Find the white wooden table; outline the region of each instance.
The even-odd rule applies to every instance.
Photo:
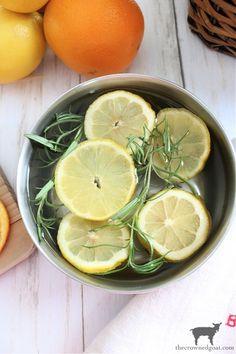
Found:
[[[0,277],[0,353],[80,353],[104,325],[113,318],[120,309],[130,300],[132,296],[110,294],[105,291],[83,286],[67,277],[47,261],[37,250],[30,258]],[[198,38],[190,32],[186,21],[187,13],[187,0],[137,0],[141,7],[145,18],[145,36],[137,57],[128,71],[156,76],[170,80],[185,87],[201,99],[216,116],[231,139],[236,136],[236,60],[207,49]],[[86,79],[69,70],[49,50],[42,64],[30,77],[13,84],[0,86],[0,163],[13,187],[16,185],[16,169],[25,131],[29,132],[39,117],[58,95]]]

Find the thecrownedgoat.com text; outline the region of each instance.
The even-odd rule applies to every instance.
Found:
[[[175,346],[175,350],[180,351],[206,351],[210,352],[217,351],[222,351],[223,353],[226,351],[233,351],[231,352],[235,353],[235,347],[233,346],[213,346],[209,345],[203,346],[182,346],[178,344],[178,345]]]

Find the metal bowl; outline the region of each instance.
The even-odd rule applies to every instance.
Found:
[[[139,94],[152,103],[157,109],[167,107],[185,107],[202,118],[210,130],[212,144],[210,157],[204,170],[192,180],[203,198],[212,218],[212,229],[208,240],[205,244],[196,254],[186,261],[176,264],[169,264],[163,267],[159,272],[148,275],[142,275],[136,274],[131,271],[126,271],[105,276],[97,276],[85,274],[76,269],[63,258],[57,246],[46,240],[39,243],[35,224],[29,200],[32,194],[32,189],[42,177],[34,162],[34,152],[29,141],[25,141],[21,154],[18,168],[17,193],[20,210],[27,229],[33,241],[46,258],[67,275],[83,283],[121,293],[137,293],[147,291],[189,274],[207,259],[222,239],[231,218],[235,197],[235,164],[232,146],[222,128],[214,117],[199,100],[186,90],[168,81],[146,76],[134,74],[119,74],[94,79],[81,84],[73,88],[57,99],[40,119],[33,130],[34,134],[40,134],[45,126],[50,122],[54,114],[65,110],[70,106],[74,112],[85,110],[96,97],[108,91],[119,89],[125,89]]]

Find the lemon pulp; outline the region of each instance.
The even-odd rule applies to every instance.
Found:
[[[58,232],[57,241],[60,249],[64,257],[77,268],[82,271],[88,273],[97,273],[106,272],[114,269],[127,259],[128,255],[128,244],[130,236],[129,230],[127,227],[121,228],[115,228],[112,226],[95,230],[104,225],[104,222],[93,221],[85,220],[69,212],[61,221]]]
[[[134,164],[132,159],[128,153],[123,147],[108,139],[100,139],[81,142],[78,147],[66,157],[58,162],[55,173],[55,186],[56,192],[59,198],[70,211],[79,216],[86,219],[97,220],[106,220],[129,202],[134,192],[136,185],[136,176]]]
[[[173,189],[159,192],[147,202],[139,214],[138,225],[141,230],[150,236],[150,239],[157,254],[162,255],[166,255],[166,259],[170,261],[177,262],[189,257],[201,247],[207,239],[209,232],[211,223],[209,214],[202,200],[190,193],[180,189]]]
[[[131,136],[143,137],[145,126],[146,128],[145,137],[148,137],[154,126],[155,120],[155,113],[152,109],[149,103],[148,103],[141,97],[127,91],[118,90],[103,95],[96,99],[89,107],[85,116],[85,134],[88,139],[101,138],[108,138],[126,147],[128,142],[128,137]]]
[[[171,138],[172,148],[175,144],[176,149],[172,149],[170,164],[165,155],[157,152],[154,156],[154,164],[161,169],[176,173],[180,178],[173,176],[168,180],[175,182],[182,182],[191,178],[200,172],[204,167],[210,153],[210,135],[207,127],[203,120],[189,111],[185,109],[166,108],[161,110],[157,115],[158,131],[163,134],[166,124],[168,125],[170,140]],[[160,170],[159,175],[164,179],[169,177],[169,174]],[[161,135],[157,140],[157,145],[163,145],[163,138]]]

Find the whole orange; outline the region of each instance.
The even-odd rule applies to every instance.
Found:
[[[142,41],[144,29],[144,21],[142,13],[137,3],[133,0],[50,0],[46,8],[44,18],[44,27],[45,35],[49,45],[60,59],[67,65],[78,73],[94,75],[99,75],[120,72],[126,69],[134,58]]]

